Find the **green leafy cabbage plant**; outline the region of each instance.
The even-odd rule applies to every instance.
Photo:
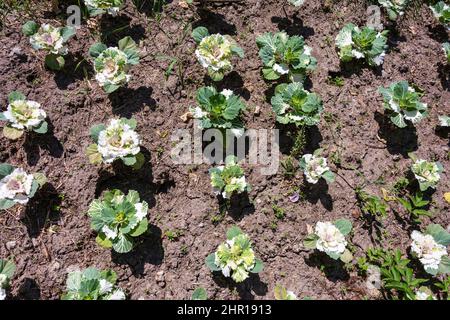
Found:
[[[384,107],[390,115],[391,121],[398,127],[403,128],[407,126],[406,120],[414,124],[419,122],[428,115],[427,110],[428,106],[420,101],[420,94],[406,81],[393,82],[388,88],[379,87],[379,91],[382,95],[384,99]]]
[[[61,298],[63,300],[126,300],[125,292],[116,285],[117,280],[117,276],[115,272],[111,270],[105,270],[101,271],[95,268],[91,267],[80,271],[74,271],[69,273],[66,283],[66,291]]]
[[[148,214],[148,204],[144,201],[140,201],[139,192],[131,190],[126,195],[119,190],[113,190],[105,193],[101,199],[96,199],[91,203],[88,211],[88,215],[91,219],[91,228],[97,232],[96,242],[103,247],[110,248],[119,253],[125,253],[131,251],[136,243],[133,239],[141,235],[147,231],[148,227],[147,212]]]
[[[276,115],[277,122],[284,124],[292,123],[298,126],[313,126],[318,124],[320,120],[320,116],[323,110],[323,105],[319,96],[315,93],[311,93],[304,89],[302,84],[298,82],[287,84],[281,84],[276,87],[275,94],[271,100],[272,108]]]
[[[289,36],[285,31],[274,33],[269,32],[257,37],[256,41],[259,49],[259,55],[263,63],[263,67],[262,71],[264,79],[269,80],[277,80],[286,75],[290,81],[303,83],[308,72],[315,70],[317,65],[317,60],[311,54],[312,48],[306,45],[303,36]]]
[[[339,50],[339,55],[342,62],[348,62],[354,59],[364,59],[371,66],[379,66],[383,64],[386,53],[387,45],[387,37],[388,31],[379,32],[371,27],[364,27],[360,29],[359,27],[351,23],[349,23],[341,30],[336,38],[336,45]]]
[[[263,267],[263,262],[255,257],[251,242],[247,234],[244,234],[237,226],[230,228],[227,232],[227,240],[218,246],[217,250],[206,258],[206,264],[212,272],[221,271],[225,277],[231,277],[237,283],[243,282],[249,277],[250,273],[258,273],[262,271]]]
[[[211,168],[209,171],[210,174],[211,184],[213,186],[215,194],[220,195],[225,199],[229,199],[233,194],[239,194],[245,192],[249,192],[251,189],[250,185],[246,182],[244,171],[236,161],[236,157],[232,156],[228,156],[225,160],[225,165],[219,166],[215,168]]]

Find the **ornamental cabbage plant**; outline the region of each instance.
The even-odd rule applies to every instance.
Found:
[[[335,260],[339,259],[345,263],[349,262],[354,258],[350,252],[346,247],[348,243],[345,238],[352,230],[352,223],[346,219],[340,219],[333,222],[317,222],[314,232],[307,236],[304,242],[305,247],[309,249],[316,249],[321,252],[325,253],[330,257]]]
[[[17,139],[23,135],[24,131],[30,130],[40,134],[45,134],[48,129],[48,123],[44,120],[47,116],[39,103],[31,100],[26,100],[26,97],[20,91],[14,91],[8,95],[8,106],[5,112],[0,113],[0,120],[7,121],[7,125],[3,129],[4,136],[10,139]]]
[[[215,168],[211,168],[209,171],[212,186],[216,195],[221,195],[225,199],[229,199],[234,194],[239,194],[245,192],[250,192],[251,188],[247,182],[244,174],[244,170],[236,162],[236,157],[232,156],[228,156],[225,160],[225,165],[219,166]]]
[[[209,255],[206,259],[206,264],[212,272],[221,271],[225,277],[231,277],[237,283],[243,282],[245,280],[249,277],[250,273],[258,273],[262,271],[263,267],[263,262],[255,257],[251,242],[247,234],[244,234],[237,226],[230,228],[227,232],[227,240],[218,246],[216,252]]]
[[[197,59],[203,68],[206,68],[209,75],[213,81],[221,81],[225,75],[233,70],[232,60],[233,56],[244,57],[244,51],[236,43],[232,38],[227,35],[216,34],[210,35],[206,27],[198,27],[193,30],[192,35],[193,38],[197,44],[195,52]]]
[[[450,116],[439,116],[440,126],[445,127],[450,127]]]
[[[430,224],[427,228],[424,233],[414,230],[411,234],[412,243],[411,244],[411,252],[422,264],[426,272],[432,275],[442,274],[446,274],[450,273],[450,259],[446,248],[450,243],[450,233],[446,231],[443,227],[437,224]]]
[[[300,167],[304,172],[306,178],[309,183],[313,184],[317,184],[321,178],[325,179],[328,183],[332,183],[334,181],[335,177],[334,173],[330,169],[327,164],[327,158],[321,157],[322,149],[318,149],[312,154],[304,154],[300,160]]]
[[[410,153],[410,157],[414,162],[411,168],[411,170],[419,184],[420,191],[425,191],[430,188],[435,189],[437,185],[440,180],[440,175],[443,171],[443,167],[441,163],[437,162],[430,162],[422,159],[418,159],[415,155],[411,154]]]
[[[259,51],[259,55],[263,63],[263,67],[262,71],[264,79],[269,80],[276,80],[286,75],[291,82],[304,82],[307,73],[316,69],[317,61],[311,54],[312,48],[306,45],[303,36],[289,36],[285,31],[274,33],[269,32],[259,36],[256,40]]]
[[[391,20],[395,21],[399,16],[403,16],[406,8],[408,5],[410,0],[378,0],[378,3],[385,8],[388,14],[390,20]]]
[[[5,300],[6,296],[6,289],[8,289],[10,284],[11,279],[15,273],[16,267],[14,263],[12,261],[0,259],[0,300]]]
[[[140,169],[145,161],[144,156],[140,151],[140,137],[135,131],[137,124],[135,119],[131,118],[131,119],[122,118],[120,119],[112,119],[108,125],[101,124],[93,126],[90,131],[90,135],[95,143],[90,145],[86,152],[92,164],[99,164],[101,163],[110,164],[119,159],[126,165],[129,166],[136,170]]]
[[[450,43],[447,42],[443,44],[443,50],[445,54],[447,61],[448,64],[450,64]]]
[[[121,8],[124,4],[124,0],[84,0],[84,2],[88,10],[90,16],[94,16],[102,14],[106,12],[107,13],[113,16],[117,16],[118,13]]]
[[[103,270],[101,271],[95,268],[91,267],[80,271],[69,272],[66,284],[66,293],[62,294],[61,300],[126,300],[125,292],[116,285],[117,280],[117,276],[115,272],[111,270]]]
[[[414,124],[420,121],[428,115],[427,110],[428,106],[420,101],[420,94],[406,81],[393,82],[388,88],[379,87],[379,91],[382,95],[384,99],[384,107],[390,115],[390,119],[397,127],[402,128],[406,127],[407,125],[406,121],[410,121]]]
[[[289,0],[289,4],[290,3],[295,6],[298,7],[304,4],[305,0]]]
[[[274,289],[274,295],[276,300],[298,300],[297,296],[291,291],[288,290],[284,287],[278,284],[277,284]]]
[[[131,67],[131,66],[139,64],[139,55],[136,44],[131,37],[125,37],[118,42],[118,47],[108,47],[102,43],[96,43],[90,47],[89,52],[90,56],[94,59],[94,70],[96,74],[95,78],[99,84],[104,90],[108,94],[127,84],[132,77],[127,73]]]
[[[271,100],[272,107],[276,115],[277,122],[284,124],[292,123],[298,126],[304,126],[302,125],[312,126],[317,125],[320,121],[320,115],[323,110],[323,105],[319,96],[315,93],[311,93],[304,89],[302,84],[298,82],[287,84],[281,84],[276,87],[275,94]]]
[[[33,21],[29,21],[23,25],[22,30],[23,34],[30,37],[30,43],[35,50],[42,50],[47,52],[45,59],[45,63],[47,67],[53,70],[61,70],[65,64],[65,60],[63,56],[67,55],[68,49],[66,43],[76,32],[74,28],[69,26],[65,27],[54,27],[49,24],[43,24],[40,26]]]
[[[233,132],[236,136],[242,135],[243,130],[240,118],[241,111],[245,110],[245,105],[238,96],[234,94],[232,90],[225,89],[219,92],[213,87],[202,87],[197,92],[196,100],[198,105],[189,109],[194,119],[199,119],[199,129],[217,128],[222,129],[234,129]]]
[[[435,297],[430,289],[422,286],[423,287],[421,287],[415,291],[415,300],[436,300],[436,297]]]
[[[446,24],[448,29],[450,28],[449,23],[450,25],[450,5],[446,4],[444,1],[440,1],[433,6],[430,6],[430,8],[433,12],[434,16],[438,19],[440,23],[445,24]]]
[[[138,237],[147,231],[148,227],[148,221],[146,217],[148,212],[148,204],[144,201],[140,201],[139,193],[131,189],[126,195],[119,190],[113,190],[105,193],[102,199],[96,199],[91,203],[88,211],[88,215],[91,219],[91,228],[98,233],[96,240],[99,245],[106,248],[110,248],[119,253],[131,252],[135,244],[134,238]]]
[[[8,209],[17,204],[25,205],[46,182],[46,178],[42,173],[28,174],[21,168],[17,168],[7,163],[2,163],[0,166],[0,210]]]
[[[377,32],[373,27],[365,27],[361,28],[351,23],[345,26],[339,33],[336,39],[336,45],[339,50],[339,56],[342,62],[348,62],[354,59],[364,59],[371,66],[379,66],[383,64],[386,53],[387,45],[387,37],[388,31]]]

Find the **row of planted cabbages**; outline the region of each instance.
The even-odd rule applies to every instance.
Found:
[[[293,124],[300,128],[318,125],[324,108],[320,97],[304,88],[304,82],[317,65],[313,52],[301,36],[291,36],[283,31],[275,33],[266,33],[257,37],[256,43],[263,66],[262,75],[266,81],[278,81],[271,103],[277,122],[283,125]],[[422,231],[416,230],[411,233],[411,251],[422,264],[429,278],[415,278],[415,273],[399,250],[370,249],[365,258],[356,262],[359,268],[367,273],[381,272],[384,287],[390,292],[390,296],[408,299],[436,299],[435,292],[448,294],[449,280],[437,277],[450,272],[450,261],[447,251],[450,235],[441,225],[430,224]],[[96,242],[101,246],[119,253],[129,253],[135,246],[135,239],[148,230],[148,204],[140,199],[138,192],[131,190],[126,194],[119,190],[110,190],[92,202],[87,213],[91,220],[91,227],[97,234]],[[147,163],[141,149],[136,119],[119,118],[91,127],[90,133],[93,143],[85,150],[91,164],[111,164],[118,160],[138,171]],[[198,88],[196,100],[198,105],[189,109],[188,116],[195,120],[200,129],[217,128],[222,130],[229,129],[238,137],[245,131],[241,113],[247,106],[233,91],[226,89],[219,92],[214,86]],[[260,273],[264,267],[263,262],[256,257],[250,238],[238,226],[228,229],[224,242],[205,259],[212,272],[220,272],[237,283],[245,281],[251,273]],[[131,37],[125,37],[113,48],[101,43],[94,43],[88,52],[94,67],[96,80],[108,95],[130,81],[129,69],[139,63],[139,49]],[[344,63],[362,59],[370,67],[381,66],[388,51],[387,38],[389,30],[379,31],[371,27],[359,27],[349,22],[336,36],[336,45],[340,59]],[[210,33],[206,27],[197,27],[191,34],[197,45],[195,55],[213,81],[220,82],[233,68],[233,57],[244,58],[245,53],[230,36]],[[384,99],[385,113],[396,127],[402,128],[417,123],[427,116],[427,104],[421,102],[422,93],[406,81],[400,81],[378,90]],[[17,139],[31,131],[44,135],[48,129],[46,112],[38,102],[28,100],[21,92],[16,91],[9,94],[7,111],[0,113],[0,119],[7,122],[2,131],[6,138]],[[335,221],[319,221],[304,241],[305,248],[319,251],[347,265],[355,264],[348,237],[354,227],[348,219],[339,219]],[[87,269],[70,273],[67,280],[67,290],[62,299],[125,299],[126,295],[116,284],[117,276],[112,270]],[[17,205],[25,205],[47,181],[42,173],[29,174],[19,167],[4,163],[0,165],[0,208],[5,210]],[[46,51],[45,64],[51,71],[64,68],[64,57],[68,51],[67,43],[75,33],[75,29],[68,27],[61,28],[29,21],[23,27],[23,33],[28,36],[34,49]],[[211,184],[220,201],[228,206],[231,196],[251,191],[244,171],[234,156],[228,156],[224,165],[209,169]],[[313,154],[303,154],[299,163],[309,184],[317,184],[321,178],[331,185],[336,177],[327,164],[327,160],[318,148]],[[436,188],[444,169],[440,163],[418,158],[411,153],[411,170],[417,180],[420,192]],[[98,1],[85,1],[91,14],[117,14],[122,4],[122,0]],[[6,298],[5,290],[13,277],[15,267],[12,261],[0,260],[0,299]],[[374,214],[386,212],[385,204],[375,197],[361,192],[360,199],[366,212]],[[400,18],[410,1],[381,1],[391,19]],[[442,2],[430,7],[436,18],[448,28],[450,21],[450,7]],[[296,294],[277,285],[275,295],[277,299],[297,299]],[[440,126],[450,126],[450,116],[439,117]],[[443,47],[447,60],[450,64],[450,44],[446,43]],[[204,290],[196,291],[196,298],[206,298]],[[417,218],[428,213],[416,211],[412,218]],[[419,208],[420,197],[417,193],[414,205]],[[303,1],[290,1],[295,5],[302,5]]]

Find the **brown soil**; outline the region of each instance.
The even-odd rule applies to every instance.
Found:
[[[22,166],[31,172],[44,171],[50,182],[23,211],[16,207],[0,214],[0,258],[13,257],[17,265],[17,272],[12,282],[11,299],[58,299],[64,289],[68,270],[90,266],[113,269],[118,273],[119,283],[132,299],[189,299],[194,288],[205,286],[211,299],[272,299],[274,285],[281,283],[301,297],[308,296],[318,299],[361,299],[369,295],[362,277],[302,248],[302,239],[307,235],[307,224],[344,217],[352,220],[355,230],[352,240],[359,257],[367,247],[378,245],[357,218],[360,213],[352,187],[364,184],[369,192],[380,195],[380,187],[390,188],[398,178],[407,174],[411,161],[407,156],[407,151],[415,151],[420,158],[439,160],[447,170],[432,198],[433,219],[424,219],[424,226],[430,221],[447,226],[450,221],[449,205],[443,199],[444,192],[450,191],[449,174],[450,169],[448,132],[436,132],[438,115],[450,114],[449,73],[441,47],[449,35],[435,20],[426,5],[410,10],[398,25],[390,25],[389,50],[382,68],[374,70],[360,65],[340,65],[334,44],[335,35],[346,23],[365,24],[367,3],[363,1],[307,1],[299,10],[292,6],[283,7],[278,0],[249,0],[241,2],[218,4],[196,9],[182,8],[176,0],[165,7],[159,21],[129,3],[116,20],[106,16],[92,20],[96,24],[83,24],[69,44],[70,54],[64,71],[54,73],[43,68],[43,55],[34,51],[20,31],[23,23],[33,17],[37,22],[64,23],[64,15],[56,16],[48,5],[33,5],[30,13],[9,14],[0,38],[0,102],[5,108],[9,91],[19,90],[43,105],[49,117],[52,131],[44,136],[29,136],[19,141],[0,140],[0,161]],[[235,61],[235,70],[220,83],[220,87],[232,89],[244,98],[248,107],[244,119],[247,128],[274,128],[275,120],[269,103],[274,84],[263,81],[255,38],[263,32],[281,30],[304,36],[318,61],[318,69],[311,76],[307,87],[322,97],[328,117],[324,117],[317,129],[309,131],[308,153],[320,145],[329,157],[334,153],[340,155],[341,165],[332,164],[332,170],[339,173],[335,183],[302,190],[305,198],[293,204],[288,198],[294,188],[305,184],[300,170],[294,179],[284,179],[281,170],[276,176],[262,176],[248,165],[244,168],[253,187],[248,203],[240,204],[220,221],[213,223],[212,219],[220,210],[209,183],[208,166],[176,166],[170,162],[170,133],[177,128],[192,128],[192,122],[184,123],[179,119],[194,102],[195,91],[209,81],[193,53],[195,45],[190,36],[190,24],[206,26],[210,31],[232,35],[245,51],[245,59]],[[86,214],[89,203],[104,191],[111,188],[136,189],[150,205],[150,232],[132,253],[121,255],[102,249],[97,245]],[[84,153],[90,141],[88,128],[97,123],[103,123],[113,116],[136,117],[148,161],[141,171],[134,173],[124,167],[91,166]],[[203,261],[224,238],[227,228],[236,224],[253,238],[256,253],[266,264],[261,274],[238,286],[212,275]],[[108,97],[93,79],[92,66],[86,60],[89,46],[101,38],[113,45],[126,34],[140,42],[141,63],[131,71],[132,79],[129,85]],[[376,89],[402,79],[413,82],[425,92],[423,99],[431,108],[429,116],[413,129],[395,130],[383,115],[382,100]],[[388,217],[384,222],[386,239],[381,241],[381,246],[407,248],[411,226],[405,213],[393,204]],[[174,74],[165,79],[164,73],[170,61],[157,58],[162,55],[177,57],[181,66],[181,76]],[[274,202],[287,213],[274,230],[270,226],[275,219],[272,208]],[[343,87],[332,86],[326,79],[336,75],[344,77]],[[175,242],[163,235],[166,230],[179,230],[182,234]],[[110,31],[125,25],[130,26],[114,34]],[[16,245],[7,249],[6,242],[15,241]],[[262,110],[258,116],[252,112],[257,106]],[[161,270],[164,274],[164,282],[159,281]]]

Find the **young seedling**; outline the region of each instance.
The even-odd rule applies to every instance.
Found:
[[[277,122],[284,124],[292,123],[298,126],[312,126],[317,125],[320,121],[320,115],[323,110],[323,105],[319,96],[315,93],[311,93],[304,89],[302,84],[297,82],[287,84],[281,84],[276,87],[274,95],[271,100],[272,108],[276,115]]]
[[[432,11],[434,15],[439,22],[445,25],[447,25],[447,28],[450,29],[450,5],[446,4],[444,1],[440,1],[434,5],[430,6],[430,8]]]
[[[54,27],[48,24],[42,24],[40,27],[35,21],[29,21],[23,25],[22,30],[23,34],[30,37],[30,43],[35,50],[43,50],[47,52],[45,59],[46,66],[52,70],[61,70],[65,64],[65,60],[63,56],[67,55],[68,49],[65,43],[76,33],[75,29],[69,26],[60,28],[61,27]]]
[[[445,54],[447,61],[448,64],[450,64],[450,43],[448,42],[444,43],[443,44],[443,50]]]
[[[388,208],[386,204],[382,199],[377,196],[369,194],[362,190],[357,189],[356,192],[357,198],[360,204],[361,209],[364,215],[371,218],[376,220],[384,218],[387,216],[387,210]]]
[[[411,165],[411,170],[419,184],[420,191],[425,191],[430,188],[435,189],[437,185],[440,180],[441,176],[440,176],[443,171],[443,167],[441,163],[437,162],[430,162],[422,159],[418,159],[412,152],[409,155],[414,162],[412,166]]]
[[[314,184],[318,183],[321,178],[326,179],[327,183],[331,183],[334,181],[335,177],[334,173],[330,169],[327,165],[327,159],[320,156],[322,152],[322,149],[318,149],[312,154],[304,154],[300,160],[300,167],[304,172],[306,179],[309,183]]]
[[[390,20],[395,21],[399,17],[403,16],[406,8],[411,0],[378,0],[378,3],[385,8],[388,14]]]
[[[42,109],[40,104],[34,101],[26,100],[25,95],[18,91],[14,91],[8,95],[8,106],[6,112],[0,112],[0,121],[7,121],[7,124],[3,128],[3,134],[6,138],[14,140],[20,138],[24,132],[30,130],[40,134],[45,134],[48,129],[48,123],[44,120],[47,116],[44,110]]]
[[[274,289],[274,296],[276,300],[298,300],[297,296],[291,291],[288,291],[286,288],[279,284],[277,284]]]
[[[236,161],[236,157],[232,156],[228,156],[225,160],[225,165],[220,166],[209,170],[211,182],[215,195],[221,195],[225,199],[230,199],[233,194],[239,194],[245,192],[250,192],[251,188],[249,184],[246,181],[244,171]]]
[[[407,198],[395,198],[403,207],[411,217],[412,221],[416,223],[421,223],[421,217],[424,216],[431,217],[432,213],[427,210],[426,209],[430,201],[423,199],[423,195],[420,191],[412,196],[407,194]]]
[[[93,58],[94,68],[96,74],[95,78],[106,93],[110,94],[128,83],[131,78],[131,76],[127,73],[131,67],[131,66],[139,64],[139,54],[137,46],[133,39],[130,37],[125,37],[118,42],[118,47],[108,47],[102,43],[96,43],[89,48],[89,55]]]
[[[373,264],[379,267],[383,289],[389,299],[399,299],[416,300],[416,291],[421,285],[423,283],[428,281],[427,279],[415,278],[413,268],[408,267],[410,260],[402,257],[401,251],[397,249],[390,251],[392,250],[377,249],[369,248],[367,254],[368,262]]]
[[[0,210],[5,210],[10,208],[17,204],[25,205],[47,181],[45,175],[41,173],[27,174],[23,169],[15,167],[6,163],[2,163],[0,166]]]
[[[371,27],[364,27],[361,29],[353,24],[351,23],[345,26],[339,33],[336,39],[336,45],[339,50],[339,55],[342,62],[348,62],[354,59],[364,59],[371,66],[379,66],[383,64],[386,53],[387,45],[387,37],[388,31],[377,32],[376,30]]]
[[[446,274],[450,273],[450,259],[446,248],[450,243],[450,233],[446,231],[443,227],[437,224],[430,224],[426,229],[424,233],[414,230],[411,235],[412,242],[411,247],[411,252],[422,264],[426,272],[432,275],[442,274]]]
[[[69,273],[66,283],[66,291],[61,298],[63,300],[126,300],[125,293],[116,284],[117,280],[117,276],[115,272],[111,270],[105,270],[101,271],[95,268],[91,267],[80,271],[76,271]]]
[[[12,261],[0,259],[0,300],[5,300],[6,298],[6,289],[8,289],[10,285],[10,282],[15,272],[16,268],[15,264]]]
[[[343,263],[350,263],[353,259],[353,254],[346,248],[348,243],[345,238],[352,230],[352,223],[346,219],[340,219],[333,222],[316,222],[315,231],[307,236],[304,241],[304,246],[309,249],[316,249],[327,254],[332,259],[336,260],[340,259]]]
[[[233,134],[237,136],[242,135],[243,131],[242,124],[240,120],[241,113],[246,107],[239,97],[233,93],[233,91],[226,89],[219,92],[213,87],[202,87],[197,92],[196,100],[198,105],[189,109],[194,119],[199,119],[199,129],[217,128],[222,129],[232,129]]]
[[[195,50],[195,54],[202,67],[207,69],[208,74],[213,81],[221,81],[225,75],[233,70],[232,60],[233,56],[244,57],[244,52],[229,35],[216,34],[210,35],[206,27],[198,27],[193,30],[192,35],[193,38],[197,44],[197,49]]]
[[[249,277],[249,273],[260,273],[263,268],[263,262],[255,257],[251,242],[248,236],[241,231],[238,227],[234,226],[227,231],[227,241],[219,245],[215,253],[210,254],[206,259],[206,264],[212,272],[221,271],[225,277],[231,277],[237,283],[243,282],[245,280]]]
[[[414,124],[420,122],[423,118],[427,116],[427,104],[421,102],[420,99],[421,94],[416,91],[407,81],[394,82],[387,88],[380,87],[379,91],[382,95],[384,99],[384,107],[387,111],[393,124],[400,128],[405,128],[407,125],[406,121],[410,121]]]
[[[317,65],[317,60],[311,55],[312,49],[306,45],[303,37],[299,36],[289,36],[285,31],[274,33],[269,32],[259,36],[256,40],[259,51],[259,55],[262,60],[263,66],[262,73],[265,80],[277,80],[286,75],[290,81],[303,83],[308,72],[315,70]]]
[[[131,189],[126,196],[119,190],[113,190],[105,193],[102,199],[96,199],[91,203],[87,214],[91,219],[91,228],[98,233],[96,240],[99,245],[106,248],[110,248],[119,253],[131,252],[135,244],[134,238],[138,237],[147,231],[148,227],[147,212],[148,214],[148,204],[144,201],[140,201],[139,193]]]
[[[122,8],[124,4],[124,0],[83,0],[88,10],[88,12],[91,17],[107,13],[113,16],[117,16],[118,12]]]
[[[305,0],[288,0],[289,3],[297,7],[298,7],[304,4]]]
[[[140,139],[135,130],[137,125],[136,120],[132,119],[120,118],[122,119],[112,119],[108,126],[101,124],[93,126],[90,131],[90,135],[95,143],[90,145],[87,149],[86,153],[89,157],[89,161],[93,164],[98,164],[102,163],[110,164],[119,159],[127,166],[131,166],[135,171],[141,168],[145,161],[144,155],[140,151]]]

